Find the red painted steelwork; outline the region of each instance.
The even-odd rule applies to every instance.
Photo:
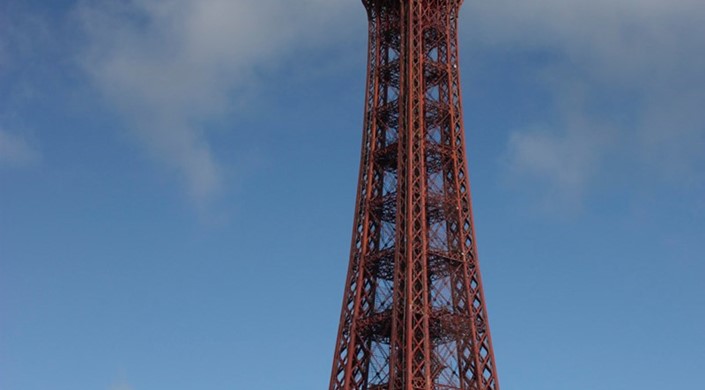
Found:
[[[457,25],[461,0],[363,0],[369,19],[369,44],[366,101],[360,171],[350,261],[329,390],[428,390],[435,389],[499,390],[476,250],[465,148],[458,64]]]

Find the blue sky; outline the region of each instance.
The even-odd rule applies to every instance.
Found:
[[[362,5],[354,0],[188,0],[74,1],[6,0],[0,3],[0,390],[314,389],[327,387],[346,268],[360,145],[367,23]],[[468,148],[479,249],[502,389],[532,390],[614,390],[701,387],[705,355],[705,45],[705,4],[698,0],[533,0],[466,1],[461,16],[461,59]]]

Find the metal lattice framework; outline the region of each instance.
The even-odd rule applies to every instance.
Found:
[[[457,23],[461,0],[363,0],[369,19],[369,45],[366,102],[359,182],[350,260],[330,385],[330,390],[413,390],[450,389],[499,390],[476,251],[467,168],[458,66]]]

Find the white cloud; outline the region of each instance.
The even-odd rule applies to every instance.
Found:
[[[544,187],[541,204],[546,209],[557,211],[575,210],[580,208],[582,200],[588,192],[588,184],[600,169],[601,161],[606,153],[613,145],[613,127],[588,116],[584,111],[585,87],[579,84],[573,84],[559,93],[563,99],[556,109],[559,114],[557,124],[552,126],[546,125],[533,125],[512,132],[509,137],[506,158],[507,167],[512,178],[521,183],[522,188],[529,188],[532,193],[538,188]]]
[[[14,134],[0,128],[0,166],[6,165],[4,166],[21,167],[31,165],[37,163],[40,159],[40,154],[38,150],[30,145],[25,138],[20,135]]]
[[[360,7],[359,17],[364,15],[361,5],[346,1],[305,0],[296,2],[276,0],[179,0],[166,2],[157,0],[133,0],[128,2],[107,1],[84,3],[76,11],[89,44],[81,57],[83,67],[110,104],[122,115],[132,132],[155,158],[176,171],[183,179],[194,201],[203,204],[219,191],[223,181],[222,168],[212,149],[204,122],[218,118],[232,110],[233,102],[245,98],[257,85],[263,71],[270,71],[296,51],[314,48],[335,40],[334,26],[346,25],[345,11],[354,6]]]
[[[512,174],[528,180],[522,183],[532,190],[538,185],[543,185],[548,190],[543,196],[542,206],[552,208],[579,207],[581,201],[586,192],[586,185],[590,180],[598,167],[603,145],[596,139],[588,136],[586,132],[580,131],[572,131],[556,133],[549,129],[536,128],[531,130],[515,131],[510,135],[508,148],[509,168]]]
[[[563,115],[562,120],[538,132],[525,133],[516,129],[509,138],[508,151],[513,174],[522,163],[526,177],[540,175],[545,177],[550,189],[563,188],[567,196],[575,196],[578,188],[584,188],[596,177],[608,154],[600,151],[601,144],[591,140],[596,130],[607,129],[621,142],[617,155],[658,174],[653,179],[680,177],[687,181],[705,181],[705,112],[702,108],[705,96],[705,2],[698,0],[657,0],[539,0],[528,2],[495,0],[466,2],[464,11],[465,43],[492,50],[549,50],[560,55],[544,69],[545,87],[552,92],[559,112],[582,113],[578,115]],[[611,124],[594,106],[609,101],[612,94],[631,96],[630,107],[610,107],[615,111],[622,109],[629,120]],[[582,85],[589,99],[570,99],[571,89],[576,84]],[[529,122],[527,128],[537,127]]]

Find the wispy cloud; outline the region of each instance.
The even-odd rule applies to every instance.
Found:
[[[602,160],[608,150],[613,146],[612,126],[586,115],[584,108],[584,88],[579,85],[573,85],[561,92],[561,102],[557,108],[558,118],[554,125],[536,124],[510,132],[505,159],[510,178],[532,192],[542,188],[538,193],[541,205],[544,209],[563,212],[579,210],[585,197],[589,192],[588,186],[601,167]]]
[[[584,194],[586,183],[594,171],[594,164],[598,155],[592,148],[586,148],[583,144],[584,139],[579,131],[556,136],[543,128],[538,130],[513,132],[510,137],[508,149],[510,157],[510,168],[513,174],[528,177],[532,186],[540,185],[547,186],[548,193],[543,204],[547,206],[554,203],[573,205],[579,204]]]
[[[40,161],[41,157],[38,149],[30,144],[25,137],[0,129],[0,166],[23,167],[35,164]]]
[[[705,95],[705,3],[697,0],[679,0],[667,2],[655,0],[599,0],[586,2],[578,0],[542,0],[530,2],[497,0],[489,2],[465,2],[466,43],[493,50],[547,50],[561,54],[544,69],[545,88],[553,94],[556,110],[563,113],[559,120],[543,124],[527,123],[526,127],[510,132],[507,147],[512,175],[519,173],[526,178],[543,177],[548,192],[559,192],[579,200],[596,177],[607,172],[605,159],[618,156],[657,174],[651,180],[670,180],[677,176],[687,181],[705,181],[705,112],[702,108]],[[603,151],[604,143],[593,140],[596,132],[599,137],[609,134],[620,141],[612,155]],[[570,99],[571,88],[577,84],[583,89],[584,99]],[[613,95],[623,96],[624,107],[604,105],[617,101]]]
[[[261,82],[262,73],[272,69],[294,51],[312,48],[334,39],[326,30],[336,23],[344,23],[344,10],[351,6],[347,1],[304,0],[295,2],[268,0],[181,0],[166,2],[154,0],[133,0],[128,2],[106,1],[84,3],[76,11],[88,43],[81,55],[82,66],[110,105],[120,113],[133,134],[157,160],[171,168],[181,176],[191,197],[197,204],[202,205],[218,193],[223,184],[223,169],[211,146],[207,122],[213,122],[231,111],[235,101],[243,99]]]

